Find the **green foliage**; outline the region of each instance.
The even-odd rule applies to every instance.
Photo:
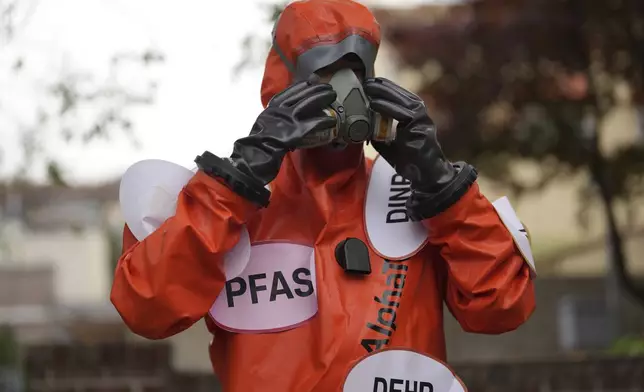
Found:
[[[122,253],[122,239],[120,233],[109,227],[105,228],[105,234],[108,240],[110,267],[109,275],[113,276],[118,260]]]
[[[644,335],[628,335],[630,336],[625,336],[617,340],[613,345],[609,351],[609,353],[616,355],[640,356],[644,356]]]
[[[0,367],[16,367],[19,363],[19,350],[17,342],[12,328],[8,326],[0,326]]]

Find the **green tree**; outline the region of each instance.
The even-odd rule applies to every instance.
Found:
[[[644,335],[629,335],[621,338],[616,341],[609,351],[611,354],[620,355],[636,356],[640,356],[644,355]]]
[[[122,253],[122,237],[121,233],[117,231],[112,227],[108,225],[105,229],[105,235],[107,239],[108,243],[108,251],[110,263],[109,266],[109,275],[113,276],[115,270],[119,259]]]

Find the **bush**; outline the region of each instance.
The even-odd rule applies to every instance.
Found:
[[[631,335],[625,336],[617,340],[613,345],[609,351],[613,354],[620,355],[637,356],[644,355],[644,334],[642,335]]]
[[[18,357],[18,345],[12,328],[8,326],[0,326],[0,367],[6,367],[4,368],[15,367],[18,365],[19,358]]]

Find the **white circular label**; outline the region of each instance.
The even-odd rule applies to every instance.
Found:
[[[127,225],[137,240],[141,241],[155,230],[164,222],[176,213],[176,204],[179,193],[194,175],[192,171],[178,164],[162,160],[151,159],[137,162],[126,170],[121,180],[119,192],[119,198],[122,214]]]
[[[407,349],[387,349],[367,356],[355,365],[348,374],[343,387],[343,392],[468,392],[461,380],[443,363],[428,356]]]
[[[428,239],[428,229],[420,222],[411,221],[407,213],[405,205],[411,191],[409,182],[399,175],[395,171],[384,158],[378,156],[374,162],[367,191],[365,207],[365,224],[367,237],[374,251],[384,258],[392,260],[401,260],[412,256],[422,249]]]
[[[315,267],[314,248],[307,246],[289,243],[258,243],[251,247],[250,260],[245,262],[245,269],[235,277],[227,279],[225,286],[212,306],[210,312],[212,319],[223,329],[239,333],[260,333],[284,331],[295,328],[315,316],[318,310],[315,279]]]

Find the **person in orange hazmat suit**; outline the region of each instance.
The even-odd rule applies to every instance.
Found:
[[[212,365],[225,391],[431,391],[429,381],[412,379],[430,373],[423,361],[447,359],[442,322],[444,302],[465,331],[494,335],[515,329],[527,320],[535,308],[533,281],[535,273],[526,233],[507,203],[487,201],[478,188],[476,171],[469,163],[448,161],[437,142],[435,127],[421,99],[388,80],[376,77],[373,68],[380,41],[379,25],[367,8],[352,0],[301,0],[287,6],[276,23],[261,90],[264,109],[247,136],[236,141],[229,159],[206,152],[195,159],[199,169],[177,196],[176,212],[143,240],[136,239],[126,225],[123,236],[123,252],[115,272],[110,299],[132,332],[150,339],[163,339],[183,331],[202,319],[214,336],[209,348]],[[396,119],[395,138],[376,140],[374,134],[385,119]],[[370,141],[380,154],[374,161],[364,158],[363,141]]]

